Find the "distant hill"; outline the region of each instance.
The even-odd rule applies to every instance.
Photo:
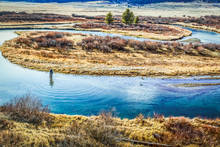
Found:
[[[64,3],[69,2],[81,2],[96,1],[101,1],[99,0],[4,0],[7,1],[12,1],[17,2],[21,1],[30,2],[45,3],[52,2]]]
[[[110,2],[117,3],[122,3],[126,2],[124,3],[135,4],[144,4],[153,3],[168,2],[201,2],[216,3],[220,3],[220,0],[109,0]]]
[[[216,3],[220,3],[220,0],[104,0],[106,1],[114,3],[125,3],[137,5],[142,4],[154,3],[165,2],[195,2],[193,1],[201,2]],[[19,1],[36,2],[40,3],[55,2],[61,3],[70,2],[80,2],[97,1],[101,1],[99,0],[6,0],[9,1]]]

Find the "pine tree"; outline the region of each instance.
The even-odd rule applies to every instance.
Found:
[[[137,15],[134,20],[134,24],[138,24],[139,22],[139,17]]]
[[[131,9],[125,9],[127,10],[123,13],[122,18],[122,22],[128,25],[132,24],[134,21],[134,15],[132,11],[129,10]]]
[[[111,12],[110,12],[106,15],[105,20],[108,25],[113,23],[114,19],[113,20],[113,16]]]

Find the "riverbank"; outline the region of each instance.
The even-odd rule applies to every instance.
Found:
[[[103,113],[98,116],[89,116],[91,117],[75,115],[74,116],[66,115],[47,114],[47,119],[50,118],[50,121],[44,121],[38,125],[13,119],[6,113],[0,112],[0,144],[7,146],[58,146],[56,145],[65,146],[98,146],[102,147],[115,146],[134,146],[138,147],[141,146],[172,146],[193,147],[206,146],[220,146],[220,123],[219,119],[208,120],[208,119],[195,118],[191,119],[183,117],[173,117],[165,118],[161,115],[156,115],[152,118],[145,118],[142,114],[133,119],[122,119],[115,117],[113,117],[111,113]]]
[[[128,29],[132,29],[133,30],[128,30],[124,29],[121,27],[116,28],[112,28],[112,26],[106,26],[109,28],[103,29],[104,25],[106,27],[105,23],[100,24],[100,22],[98,27],[86,28],[80,26],[84,26],[89,27],[89,26],[94,23],[85,23],[90,20],[76,20],[74,21],[70,21],[50,22],[25,22],[21,23],[19,22],[15,22],[1,23],[0,25],[0,29],[49,29],[66,30],[70,30],[89,31],[102,32],[114,34],[118,34],[127,36],[131,36],[149,39],[159,40],[168,41],[178,40],[191,35],[192,33],[191,31],[175,26],[169,25],[153,24],[149,24],[145,26],[147,27],[151,27],[151,29],[147,28],[142,30],[137,30],[134,28],[139,26],[132,26]],[[155,27],[154,29],[158,30],[156,31],[151,30]],[[77,27],[75,25],[76,23]]]
[[[119,26],[114,27],[114,25],[106,26],[106,24],[96,24],[89,23],[87,24],[79,24],[73,25],[73,28],[80,31],[97,31],[114,34],[118,34],[128,36],[138,37],[148,39],[158,40],[167,41],[171,41],[178,40],[191,35],[193,33],[192,32],[186,29],[181,28],[176,26],[169,25],[155,24],[143,24],[142,23],[141,27],[139,25],[132,26],[130,27],[126,26],[126,28],[123,28],[123,24],[118,24]],[[140,29],[142,27],[141,31]]]
[[[204,25],[200,25],[191,23],[187,23],[179,22],[177,23],[175,23],[175,25],[179,25],[185,27],[187,27],[195,29],[205,30],[214,32],[219,33],[220,33],[220,29],[218,29],[214,27],[209,27]]]
[[[62,22],[36,22],[32,23],[34,22],[16,23],[1,23],[0,26],[0,30],[18,29],[48,29],[65,30],[73,30],[72,24],[80,22],[78,21],[64,21]]]
[[[31,32],[17,32],[21,35],[19,37],[9,41],[6,41],[1,47],[2,55],[13,63],[20,65],[27,68],[43,71],[48,71],[52,69],[56,72],[72,74],[99,75],[110,75],[133,76],[182,76],[205,75],[219,75],[220,71],[218,67],[220,66],[220,54],[216,46],[205,45],[198,48],[200,49],[191,49],[194,47],[189,45],[184,46],[179,43],[165,44],[153,42],[145,42],[131,41],[127,42],[124,40],[119,38],[103,37],[90,37],[89,35],[66,33],[57,34],[53,32]],[[51,39],[47,36],[55,36],[62,36],[64,37]],[[106,42],[110,42],[109,46],[105,46]],[[97,41],[104,42],[96,44]],[[55,43],[51,40],[57,40]],[[49,45],[53,45],[50,47],[45,47]],[[59,45],[65,45],[60,48]],[[92,44],[89,44],[90,40]],[[143,46],[140,48],[137,46]]]

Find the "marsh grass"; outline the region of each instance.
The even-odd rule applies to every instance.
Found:
[[[47,123],[51,123],[53,118],[49,114],[50,111],[49,110],[48,106],[44,106],[39,99],[36,98],[30,95],[26,95],[24,96],[19,98],[15,98],[13,99],[8,103],[7,103],[0,107],[1,112],[3,112],[10,116],[11,119],[18,121],[30,123],[37,125],[39,125],[43,123],[44,121]]]

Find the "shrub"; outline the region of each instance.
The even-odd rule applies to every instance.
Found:
[[[186,145],[191,144],[196,142],[197,145],[197,143],[202,144],[205,146],[216,146],[219,142],[217,141],[216,143],[216,140],[219,140],[219,135],[215,136],[211,136],[207,134],[214,134],[217,132],[219,132],[219,128],[215,126],[201,124],[198,126],[193,124],[193,123],[194,122],[189,119],[183,117],[179,117],[175,118],[176,117],[172,117],[168,119],[165,124],[166,129],[172,133],[173,135],[173,140],[175,143],[176,144],[181,144]]]
[[[119,131],[118,131],[114,128],[110,126],[103,125],[101,121],[99,124],[98,122],[97,126],[93,125],[95,124],[89,123],[83,128],[85,129],[85,133],[91,138],[95,140],[100,143],[110,147],[112,146],[116,147],[118,146],[117,143],[117,137],[121,136],[120,135]]]
[[[43,106],[43,105],[40,100],[30,95],[26,95],[24,96],[19,98],[15,98],[13,99],[8,103],[7,103],[0,107],[0,110],[5,113],[7,114],[14,120],[31,123],[34,124],[39,125],[44,121],[48,122],[46,123],[51,123],[53,119],[53,117],[49,115],[49,109],[47,106]]]
[[[29,38],[29,40],[30,44],[34,44],[35,41],[37,44],[38,45],[34,48],[39,48],[44,47],[48,48],[51,47],[55,47],[65,49],[69,49],[73,47],[74,42],[70,40],[65,39],[64,36],[69,36],[70,34],[71,33],[55,32],[47,32],[49,33],[45,33],[40,36],[36,37]],[[24,41],[23,42],[24,44]]]
[[[104,37],[96,36],[93,36],[85,38],[82,41],[77,44],[77,45],[82,47],[83,50],[91,51],[96,49],[100,51],[108,53],[113,51],[114,50],[118,50],[123,51],[127,45],[127,41],[118,37],[108,37],[110,36]]]

